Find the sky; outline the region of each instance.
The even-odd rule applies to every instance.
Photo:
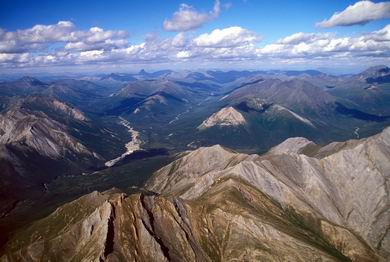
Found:
[[[390,1],[302,0],[298,1],[226,0],[214,0],[192,1],[181,0],[139,1],[122,0],[96,1],[0,0],[0,73],[25,72],[125,72],[137,71],[142,68],[149,70],[170,69],[252,69],[320,69],[327,71],[345,73],[360,70],[371,65],[390,64]]]

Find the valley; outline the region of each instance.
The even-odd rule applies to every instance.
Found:
[[[140,135],[138,131],[136,131],[131,127],[129,122],[126,120],[122,118],[120,118],[121,120],[120,124],[121,123],[124,127],[128,129],[128,131],[131,135],[131,141],[127,143],[126,142],[125,149],[126,147],[126,152],[121,155],[121,156],[111,160],[107,161],[105,164],[106,167],[111,167],[115,165],[116,163],[124,158],[128,155],[132,154],[132,153],[141,149],[142,140],[140,139]]]

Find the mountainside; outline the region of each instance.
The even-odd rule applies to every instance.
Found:
[[[192,261],[238,260],[347,261],[385,261],[390,254],[389,176],[390,172],[390,127],[381,133],[365,139],[334,143],[321,147],[302,138],[289,139],[262,156],[241,154],[219,146],[206,147],[182,154],[177,160],[157,171],[147,183],[144,191],[130,195],[113,190],[102,193],[93,192],[59,208],[49,216],[32,224],[29,228],[18,231],[7,245],[1,261],[55,260],[59,259],[83,261],[99,260]]]
[[[20,110],[11,110],[0,117],[0,132],[1,134],[0,143],[5,144],[20,144],[36,151],[43,155],[54,158],[57,158],[64,155],[66,151],[73,154],[82,153],[80,154],[93,155],[85,147],[67,134],[65,126],[55,121],[50,119],[43,113],[35,114],[22,109]]]
[[[301,79],[285,80],[285,81],[278,79],[268,79],[263,81],[257,82],[245,86],[235,90],[224,98],[224,100],[232,100],[239,101],[245,98],[258,98],[266,100],[269,103],[276,103],[289,108],[294,109],[300,112],[308,111],[317,112],[325,109],[327,105],[334,101],[334,97],[333,97],[318,87],[313,85],[309,82]]]
[[[38,97],[31,97],[20,101],[6,112],[0,115],[0,153],[1,157],[0,162],[1,169],[0,188],[3,201],[7,199],[20,199],[26,192],[19,196],[21,188],[36,187],[42,187],[42,184],[61,174],[96,164],[102,161],[102,157],[84,145],[82,142],[72,135],[69,127],[54,119],[42,111],[35,111],[30,109],[33,105],[51,108],[57,116],[63,119],[70,118],[72,121],[83,122],[87,120],[85,116],[79,111],[57,100],[42,100]]]
[[[0,189],[1,203],[0,214],[9,209],[15,201],[31,200],[34,195],[43,193],[47,190],[46,185],[54,179],[61,176],[79,174],[83,171],[104,165],[105,159],[112,159],[122,152],[120,146],[125,144],[128,136],[116,132],[116,128],[122,128],[121,124],[102,122],[90,117],[80,110],[56,99],[40,95],[32,95],[25,97],[14,97],[7,107],[0,115]],[[120,134],[121,138],[116,137]]]

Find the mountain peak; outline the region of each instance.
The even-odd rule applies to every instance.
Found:
[[[280,144],[272,148],[269,152],[273,154],[291,154],[291,153],[295,154],[299,154],[303,152],[304,150],[310,146],[315,146],[316,144],[306,138],[302,137],[292,137],[294,138],[289,138]]]
[[[246,124],[246,121],[243,115],[235,109],[234,108],[230,106],[231,107],[226,107],[213,114],[202,123],[198,128],[199,129],[204,129],[215,126],[238,126]]]
[[[143,69],[141,69],[138,74],[141,75],[148,75],[148,73]]]

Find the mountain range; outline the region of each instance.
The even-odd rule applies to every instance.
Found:
[[[113,189],[100,193],[95,191],[62,206],[46,217],[17,232],[6,246],[6,251],[0,260],[7,261],[53,260],[102,261],[227,261],[235,260],[262,261],[385,261],[390,254],[390,223],[389,202],[390,146],[390,127],[379,134],[365,139],[332,143],[322,147],[304,138],[290,138],[261,156],[238,153],[218,145],[201,148],[181,154],[175,161],[155,172],[140,192],[128,195],[117,189]]]
[[[390,148],[390,72],[388,66],[376,66],[357,74],[336,76],[313,70],[299,71],[272,70],[268,71],[180,71],[164,70],[155,72],[117,73],[75,77],[28,77],[0,82],[0,231],[1,261],[57,260],[61,257],[67,260],[87,261],[96,260],[174,260],[202,261],[227,260],[322,260],[385,261],[390,254],[388,177]]]

